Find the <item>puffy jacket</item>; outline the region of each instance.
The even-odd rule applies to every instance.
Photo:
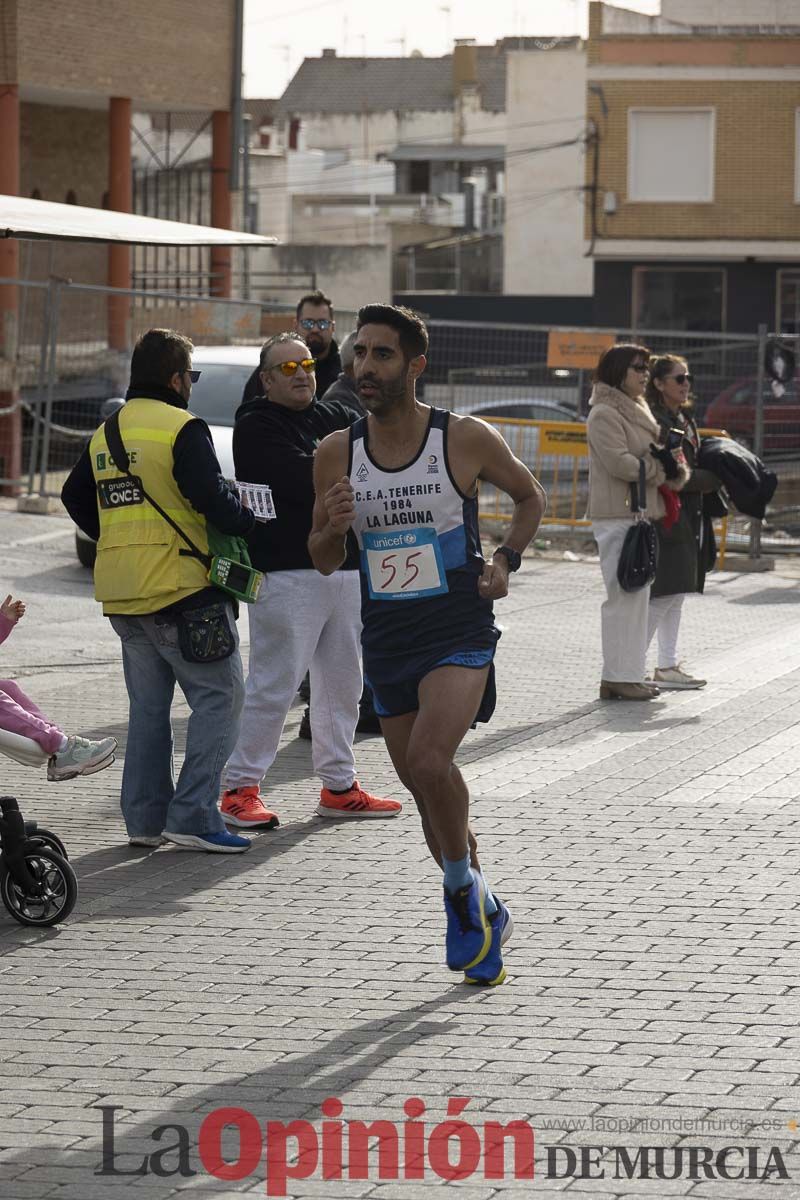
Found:
[[[587,426],[590,466],[590,483],[587,516],[593,520],[624,518],[631,514],[631,483],[639,480],[639,461],[644,459],[646,484],[646,514],[654,520],[662,517],[666,509],[657,487],[665,484],[678,492],[689,478],[689,468],[681,464],[677,478],[667,481],[662,464],[650,454],[650,445],[659,443],[660,429],[643,396],[632,399],[624,391],[599,382],[593,389]]]

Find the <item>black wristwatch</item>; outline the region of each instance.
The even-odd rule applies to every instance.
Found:
[[[510,573],[516,572],[521,566],[522,557],[520,553],[507,546],[504,545],[497,548],[494,552],[495,555],[500,554],[506,558],[508,563],[508,569]]]

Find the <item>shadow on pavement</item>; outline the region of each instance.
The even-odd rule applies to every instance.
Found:
[[[233,886],[253,871],[294,850],[308,838],[332,837],[343,822],[321,820],[310,814],[308,819],[285,824],[273,831],[245,831],[252,840],[251,849],[239,855],[206,854],[201,851],[188,851],[166,844],[160,848],[132,847],[125,843],[88,852],[69,858],[77,875],[81,892],[70,924],[103,919],[105,907],[113,920],[140,919],[144,913],[153,913],[155,904],[159,915],[184,912],[183,898],[194,899],[199,890],[219,885],[221,868],[226,886]]]
[[[353,1025],[330,1036],[324,1025],[308,1053],[286,1056],[279,1051],[269,1051],[270,1061],[259,1067],[266,1053],[253,1048],[254,1071],[215,1080],[205,1087],[182,1086],[187,1095],[171,1102],[168,1097],[141,1097],[143,1107],[149,1107],[148,1118],[124,1123],[125,1107],[116,1113],[113,1143],[113,1167],[122,1174],[98,1176],[103,1161],[101,1106],[114,1106],[114,1094],[104,1085],[102,1098],[81,1111],[97,1115],[97,1137],[84,1134],[82,1146],[71,1149],[48,1145],[47,1176],[71,1187],[71,1196],[82,1186],[83,1195],[97,1197],[124,1187],[126,1196],[139,1181],[156,1200],[176,1194],[174,1189],[187,1189],[187,1180],[176,1173],[177,1154],[167,1150],[176,1143],[170,1125],[180,1124],[187,1129],[191,1145],[190,1164],[197,1175],[195,1184],[188,1183],[188,1190],[213,1189],[213,1195],[230,1195],[232,1191],[251,1189],[260,1178],[263,1195],[263,1158],[254,1175],[220,1184],[205,1174],[197,1152],[197,1134],[205,1114],[228,1105],[253,1113],[263,1131],[266,1121],[321,1120],[320,1104],[327,1096],[344,1100],[343,1120],[348,1120],[347,1095],[353,1085],[360,1091],[373,1072],[393,1060],[396,1051],[417,1045],[424,1054],[424,1039],[442,1035],[443,1021],[425,1020],[446,1007],[486,1001],[486,992],[455,985],[425,1001],[394,1013]],[[171,1173],[159,1181],[151,1174],[132,1179],[145,1154],[165,1151]],[[13,1175],[15,1163],[29,1165],[26,1148],[13,1148],[3,1158],[3,1169]],[[389,1119],[380,1081],[371,1091],[376,1115]],[[372,1096],[354,1095],[352,1102],[360,1119],[373,1120],[363,1113]],[[402,1130],[404,1096],[392,1097],[396,1107],[395,1121]],[[237,1136],[224,1142],[227,1155],[234,1161],[238,1158]],[[168,1128],[153,1139],[153,1130],[160,1125]],[[408,1081],[409,1095],[415,1095],[413,1078]],[[152,1059],[154,1068],[161,1065],[161,1059]],[[274,1026],[273,1033],[280,1036],[280,1026]],[[224,1066],[224,1052],[220,1052],[220,1065]],[[385,1093],[397,1090],[387,1085]]]
[[[726,598],[728,603],[737,605],[754,606],[785,605],[800,605],[800,591],[794,586],[781,588],[772,587],[742,595]]]

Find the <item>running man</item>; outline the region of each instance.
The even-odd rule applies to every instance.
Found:
[[[405,308],[373,303],[359,310],[355,351],[355,379],[367,415],[347,430],[334,432],[321,443],[315,461],[315,511],[308,549],[315,567],[326,576],[337,570],[345,559],[347,534],[352,528],[359,543],[365,677],[371,686],[387,747],[400,780],[415,798],[429,850],[444,873],[447,966],[465,973],[466,982],[495,985],[505,980],[501,948],[514,928],[508,910],[485,882],[468,820],[469,794],[453,757],[471,724],[490,720],[495,704],[493,657],[499,635],[491,603],[507,594],[509,573],[515,571],[544,514],[546,499],[543,489],[495,430],[479,419],[459,416],[421,404],[415,397],[416,381],[425,369],[429,335],[420,317]],[[506,541],[486,563],[479,541],[477,488],[479,478],[509,494],[515,505]]]

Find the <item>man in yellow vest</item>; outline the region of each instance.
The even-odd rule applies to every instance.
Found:
[[[227,831],[217,807],[221,770],[237,739],[243,696],[243,678],[233,606],[230,597],[208,582],[209,534],[243,535],[253,528],[255,518],[222,477],[207,424],[187,411],[191,388],[199,373],[192,371],[192,342],[174,330],[152,329],[139,338],[132,355],[130,384],[124,408],[97,431],[64,485],[61,500],[80,529],[98,541],[94,591],[120,640],[130,713],[120,802],[131,845],[158,846],[165,839],[184,848],[234,854],[249,849],[249,840]],[[187,729],[184,763],[176,784],[172,768],[171,705],[176,681],[192,709]],[[128,452],[128,471],[117,466],[110,443],[118,447],[112,424],[116,418],[122,442],[117,461]],[[197,557],[159,508],[200,552]]]

